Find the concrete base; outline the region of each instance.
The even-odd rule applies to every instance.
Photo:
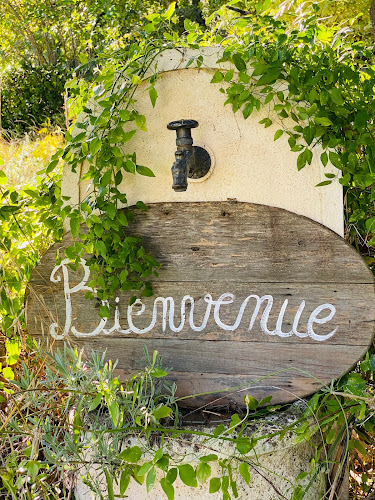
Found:
[[[272,500],[282,498],[290,499],[297,483],[296,479],[299,474],[310,470],[310,461],[314,455],[314,447],[305,441],[295,444],[295,434],[287,432],[281,441],[279,435],[259,441],[256,447],[245,458],[250,464],[251,481],[248,486],[238,474],[234,475],[237,482],[238,496],[239,500]],[[208,441],[204,436],[183,435],[179,438],[169,442],[166,437],[163,450],[171,455],[171,463],[191,463],[194,467],[198,462],[199,456],[215,453],[222,459],[232,456],[241,457],[232,443],[213,439]],[[300,416],[303,409],[303,403],[299,403],[292,406],[291,410],[258,421],[246,430],[246,436],[263,436],[273,434],[293,424]],[[176,500],[218,500],[223,498],[222,492],[209,494],[209,480],[195,488],[184,485],[178,477],[174,484]],[[145,484],[141,486],[132,479],[124,497],[134,500],[161,500],[167,498],[158,482],[166,474],[159,470],[158,478],[153,489],[147,494]],[[322,472],[304,496],[304,500],[318,500],[324,498],[325,484],[325,476]],[[93,494],[82,480],[83,469],[77,481],[74,497],[78,500],[99,499],[98,495]],[[103,498],[108,498],[106,491],[106,484],[102,468],[96,465],[89,468],[89,474],[100,482]],[[145,442],[133,438],[127,438],[124,443],[124,447],[137,445],[146,449]],[[221,477],[220,467],[217,462],[212,462],[212,477]],[[194,427],[188,428],[202,432],[212,432],[213,428],[205,426]],[[298,482],[302,487],[307,487],[310,477]],[[116,498],[120,498],[118,485],[114,485],[114,491]],[[232,463],[233,468],[241,462],[234,459]]]

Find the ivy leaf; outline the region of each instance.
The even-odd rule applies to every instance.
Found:
[[[216,71],[214,74],[212,80],[211,78],[211,83],[219,83],[224,79],[224,75],[219,71]]]
[[[155,177],[154,172],[153,174],[152,170],[147,167],[140,165],[136,165],[136,171],[141,175],[151,177]]]
[[[249,438],[243,437],[239,437],[236,442],[236,447],[240,454],[247,454],[250,450],[254,448],[255,444],[256,443],[251,442]]]
[[[149,471],[147,475],[146,482],[147,493],[151,492],[150,491],[153,487],[155,483],[156,477],[156,471],[155,467],[152,467]]]
[[[196,487],[198,486],[196,477],[196,473],[193,467],[189,464],[178,465],[179,474],[181,479],[184,484],[188,486]]]
[[[143,131],[147,131],[146,123],[146,119],[144,115],[138,114],[135,117],[135,123],[138,128]]]
[[[149,89],[149,96],[153,107],[155,107],[156,102],[158,95],[158,94],[154,86]]]
[[[90,151],[92,154],[93,155],[97,154],[100,149],[101,149],[102,145],[102,141],[98,138],[94,138],[90,143]]]
[[[160,481],[161,486],[168,499],[169,500],[174,500],[174,489],[173,484],[168,481],[167,478],[162,478]]]
[[[338,154],[334,152],[330,151],[329,154],[329,159],[332,164],[337,168],[341,170],[343,165],[342,163],[341,156]]]
[[[274,141],[278,140],[283,134],[285,132],[281,129],[277,130],[274,136]]]
[[[7,177],[5,173],[1,170],[0,171],[0,185],[2,185],[6,184],[7,180]]]
[[[135,130],[130,130],[129,132],[125,132],[125,133],[122,137],[121,142],[126,142],[130,141],[130,140],[137,131]]]
[[[245,462],[242,462],[239,466],[239,472],[246,484],[249,484],[251,478],[249,468],[249,464]]]
[[[127,448],[120,453],[119,458],[123,459],[124,461],[132,463],[137,463],[140,459],[142,455],[142,452],[139,446],[135,446]]]
[[[165,418],[171,415],[172,411],[172,410],[170,407],[166,406],[161,406],[155,410],[153,414],[156,419],[159,420],[162,418]]]
[[[173,483],[177,478],[178,471],[176,467],[172,467],[174,468],[169,469],[168,474],[167,472],[166,478],[168,482]]]
[[[122,497],[125,493],[130,482],[131,476],[128,470],[123,470],[125,471],[122,471],[120,479],[120,494]]]
[[[101,318],[110,318],[110,309],[105,305],[101,305],[100,307],[99,314]]]
[[[215,493],[220,490],[221,486],[221,479],[219,478],[213,478],[210,480],[209,489],[209,493]]]
[[[199,483],[202,484],[210,477],[211,473],[211,468],[209,464],[202,462],[200,462],[196,470],[196,475]]]
[[[169,20],[172,16],[175,11],[176,2],[172,2],[167,10],[163,15],[164,18]]]
[[[327,117],[315,117],[314,119],[315,123],[323,126],[326,127],[333,125],[332,121]]]
[[[236,67],[238,71],[245,71],[246,69],[246,63],[238,53],[234,53],[232,56],[232,60]]]
[[[272,125],[272,121],[269,117],[265,118],[259,121],[260,124],[264,124],[264,127],[267,128]]]

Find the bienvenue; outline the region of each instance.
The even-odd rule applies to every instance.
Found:
[[[168,329],[173,332],[181,332],[186,325],[195,332],[202,332],[206,327],[209,319],[212,315],[218,328],[227,331],[235,331],[240,327],[245,310],[251,308],[252,314],[247,330],[251,331],[260,312],[261,306],[265,305],[259,321],[263,333],[271,336],[309,338],[319,342],[329,339],[336,333],[337,328],[326,334],[319,334],[314,331],[314,324],[321,325],[330,322],[337,311],[331,303],[325,303],[316,307],[310,315],[304,331],[300,331],[299,323],[306,304],[306,300],[301,300],[290,331],[283,331],[282,328],[285,312],[288,306],[288,299],[284,300],[277,317],[276,326],[274,330],[269,329],[268,323],[274,300],[272,295],[266,295],[260,296],[252,294],[244,299],[238,311],[235,322],[230,325],[224,323],[220,317],[220,309],[228,307],[234,302],[235,296],[231,293],[223,293],[217,300],[213,299],[211,294],[206,294],[204,298],[206,309],[202,321],[199,325],[195,325],[194,314],[195,301],[193,297],[186,295],[182,298],[181,303],[176,307],[174,297],[155,297],[152,308],[152,318],[150,324],[144,328],[138,328],[134,323],[133,316],[141,316],[145,311],[146,305],[139,299],[127,307],[127,329],[123,329],[120,323],[119,298],[115,299],[114,325],[110,328],[106,328],[107,318],[101,319],[97,327],[92,332],[80,332],[73,323],[72,312],[72,295],[81,291],[94,291],[86,285],[89,279],[90,272],[85,260],[81,259],[80,264],[84,271],[84,277],[76,286],[70,287],[69,280],[69,259],[65,259],[57,266],[53,270],[50,277],[51,282],[56,283],[63,281],[65,300],[65,325],[62,333],[58,333],[59,327],[58,323],[51,323],[50,328],[50,333],[55,339],[60,340],[66,337],[70,332],[77,337],[89,337],[96,336],[102,333],[108,335],[115,331],[124,334],[144,334],[153,330],[160,319],[163,333]],[[175,312],[177,312],[178,318],[176,325]],[[322,317],[318,316],[327,313]]]

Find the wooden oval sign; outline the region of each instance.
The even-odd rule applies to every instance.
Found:
[[[100,320],[93,303],[84,298],[90,273],[83,263],[75,273],[63,263],[55,265],[56,250],[71,243],[71,235],[67,235],[62,243],[51,246],[31,276],[27,296],[27,322],[30,333],[37,336],[45,334],[52,340],[71,339],[88,352],[93,350],[107,351],[108,359],[117,359],[120,376],[138,368],[145,346],[151,354],[155,348],[162,356],[165,366],[173,368],[169,378],[177,382],[179,396],[219,391],[215,393],[186,400],[184,405],[195,406],[214,401],[217,406],[229,400],[242,404],[247,393],[259,399],[272,395],[272,403],[288,402],[308,395],[345,373],[364,355],[372,340],[374,328],[374,287],[372,274],[358,254],[340,237],[328,229],[306,218],[281,209],[246,203],[207,202],[203,203],[164,203],[151,205],[149,211],[136,214],[130,234],[143,236],[145,246],[163,266],[154,284],[155,295],[128,307],[130,294],[120,294],[116,304],[116,312],[110,320]]]

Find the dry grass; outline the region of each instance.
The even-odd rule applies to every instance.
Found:
[[[9,185],[19,189],[28,185],[35,185],[37,180],[37,173],[46,166],[51,157],[62,144],[63,140],[63,136],[60,131],[52,132],[46,129],[41,129],[33,138],[27,135],[21,139],[15,139],[7,140],[0,137],[0,157],[2,161],[1,168],[7,176]]]

